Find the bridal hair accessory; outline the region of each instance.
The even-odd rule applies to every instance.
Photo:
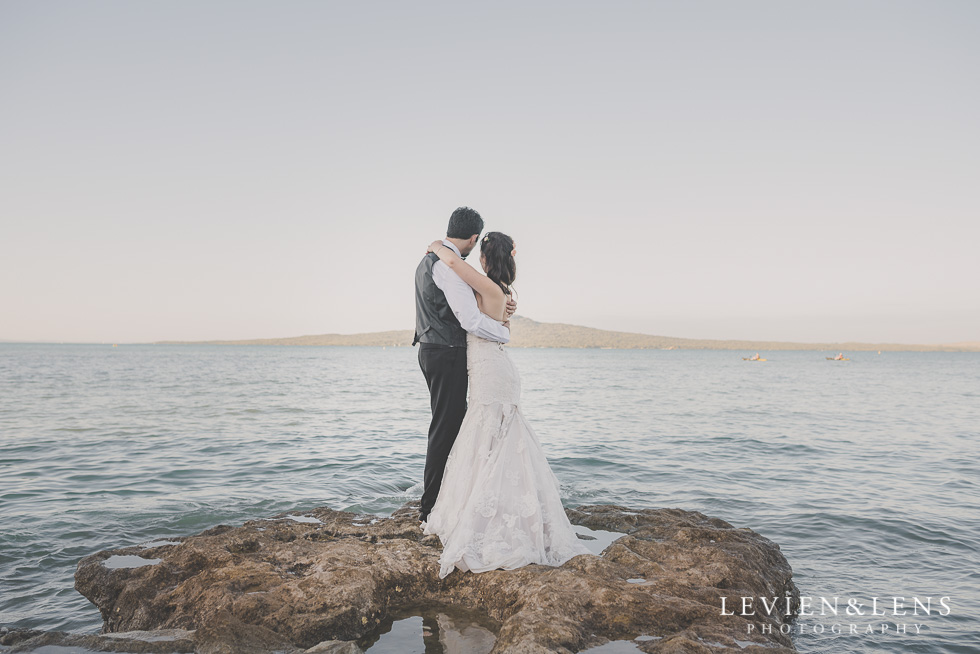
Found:
[[[512,250],[510,254],[512,257],[516,257],[516,241],[512,241]],[[489,235],[486,235],[482,240],[483,243],[486,243],[490,241]]]

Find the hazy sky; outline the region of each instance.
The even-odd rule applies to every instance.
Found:
[[[0,1],[0,339],[129,342],[175,339],[249,338],[413,328],[413,272],[428,242],[443,235],[452,209],[467,204],[482,212],[488,229],[509,232],[518,242],[519,313],[533,319],[685,337],[916,342],[980,341],[980,3],[974,1],[666,2],[105,2]]]

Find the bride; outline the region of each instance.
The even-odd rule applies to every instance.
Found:
[[[467,410],[447,461],[437,500],[422,526],[423,534],[437,534],[443,544],[439,576],[444,579],[454,568],[477,573],[501,568],[512,569],[533,563],[557,566],[576,555],[590,553],[588,547],[580,543],[564,511],[559,492],[559,484],[536,437],[520,410],[520,377],[504,345],[467,333],[466,355],[469,391]],[[482,239],[480,260],[486,277],[469,265],[439,240],[428,247],[474,290],[480,311],[503,324],[506,301],[516,276],[514,240],[501,232],[490,232]]]

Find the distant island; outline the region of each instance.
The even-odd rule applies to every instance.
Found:
[[[769,341],[693,339],[604,330],[560,323],[543,323],[515,315],[511,323],[511,346],[529,348],[667,349],[753,350],[904,351],[980,352],[980,341],[935,345],[845,342],[841,343],[812,343]],[[194,341],[159,341],[153,344],[276,345],[335,346],[411,346],[413,335],[411,329],[357,334],[327,334],[265,339]]]

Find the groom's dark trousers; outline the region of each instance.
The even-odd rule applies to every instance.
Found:
[[[420,342],[419,347],[419,363],[430,392],[432,417],[428,433],[428,444],[426,462],[424,470],[424,489],[421,501],[420,518],[426,520],[437,499],[447,461],[466,411],[467,377],[465,347]]]

